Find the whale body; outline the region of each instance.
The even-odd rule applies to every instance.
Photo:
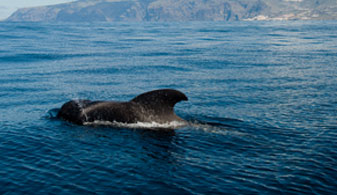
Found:
[[[172,89],[161,89],[144,93],[127,102],[109,101],[72,100],[63,104],[63,105],[58,113],[57,117],[76,124],[81,125],[92,122],[98,121],[102,121],[126,123],[148,122],[165,123],[175,121],[181,122],[185,121],[174,113],[174,108],[175,104],[181,101],[187,101],[188,99],[186,95],[179,91]]]

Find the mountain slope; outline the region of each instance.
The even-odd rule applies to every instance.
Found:
[[[336,0],[82,0],[79,1],[51,6],[46,6],[20,9],[11,15],[7,20],[10,21],[43,21],[47,22],[56,21],[79,22],[112,21],[221,21],[244,20],[294,20],[299,19],[303,20],[314,19],[337,19],[337,5]]]

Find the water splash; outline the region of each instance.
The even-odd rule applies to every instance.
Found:
[[[80,113],[84,116],[86,121],[88,121],[88,117],[85,111],[84,110],[84,106],[85,108],[84,102],[80,100],[75,100],[74,102],[76,103],[79,109]]]
[[[165,123],[149,122],[144,122],[126,123],[114,121],[113,122],[109,121],[103,121],[95,120],[97,121],[89,122],[85,122],[84,125],[89,126],[110,126],[120,128],[128,128],[151,129],[174,129],[183,127],[187,125],[189,124],[187,122],[177,121],[173,121]]]

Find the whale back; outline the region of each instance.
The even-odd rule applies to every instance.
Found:
[[[187,101],[188,99],[186,95],[179,91],[171,89],[163,89],[159,90],[156,90],[144,93],[134,98],[129,102],[134,103],[135,103],[142,106],[147,112],[151,113],[155,116],[160,119],[168,119],[166,120],[162,120],[165,121],[175,119],[180,119],[175,115],[174,110],[174,108],[175,104],[181,101]]]

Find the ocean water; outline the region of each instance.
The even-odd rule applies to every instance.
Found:
[[[64,23],[0,23],[0,194],[7,194],[319,194],[336,194],[337,187],[337,21],[289,22],[238,22],[220,23],[216,22],[166,23],[108,23],[86,24]],[[182,127],[158,128],[157,124],[119,126],[106,124],[79,126],[58,119],[54,116],[63,103],[71,99],[110,100],[127,101],[144,92],[162,88],[172,88],[182,91],[189,97],[189,101],[177,103],[175,110],[178,115],[188,121],[188,125]]]

